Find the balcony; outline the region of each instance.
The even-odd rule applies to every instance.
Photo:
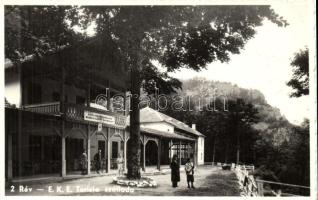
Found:
[[[65,116],[66,120],[97,124],[100,123],[116,126],[114,127],[125,127],[126,120],[126,116],[125,116],[123,111],[111,111],[94,107],[89,107],[77,104],[71,103],[65,103]],[[45,114],[60,116],[62,115],[60,102],[49,102],[51,103],[46,103],[27,105],[23,106],[23,110],[34,112]]]
[[[23,106],[23,109],[28,111],[40,113],[55,115],[60,115],[60,102],[52,102],[48,103],[36,104],[27,105]]]

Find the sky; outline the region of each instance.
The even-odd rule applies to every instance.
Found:
[[[248,41],[241,54],[231,56],[231,60],[227,63],[214,62],[208,65],[206,70],[198,72],[187,69],[183,69],[175,73],[170,73],[171,76],[181,79],[188,79],[196,77],[203,77],[209,80],[216,80],[230,82],[244,88],[257,89],[263,93],[268,103],[273,106],[279,108],[282,114],[293,124],[300,124],[305,117],[309,118],[309,106],[310,102],[308,96],[304,96],[300,98],[289,98],[292,89],[286,85],[292,74],[292,67],[289,65],[295,53],[304,48],[308,45],[309,26],[308,19],[308,8],[304,1],[299,3],[288,3],[272,5],[276,13],[284,17],[290,25],[286,27],[280,27],[268,21],[264,21],[263,26],[257,28],[257,33],[254,38]]]

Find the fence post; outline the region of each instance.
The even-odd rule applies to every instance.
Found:
[[[263,182],[256,180],[257,184],[258,194],[260,196],[264,196]]]

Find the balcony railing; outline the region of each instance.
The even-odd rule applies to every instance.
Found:
[[[108,116],[113,117],[115,121],[114,125],[124,127],[126,122],[126,116],[124,116],[123,112],[113,112],[108,110],[98,109],[100,108],[89,107],[82,105],[71,103],[65,103],[64,105],[65,111],[65,115],[66,119],[80,121],[85,121],[84,117],[84,113],[87,112],[93,113],[96,116],[101,118],[104,116]],[[23,109],[28,111],[46,114],[55,115],[62,115],[61,110],[60,102],[50,102],[52,103],[47,103],[37,104],[27,105],[23,106]],[[96,123],[98,123],[97,120]]]
[[[23,106],[24,110],[30,111],[33,112],[49,114],[56,115],[60,115],[60,102],[51,102],[49,103],[34,104],[28,105]]]

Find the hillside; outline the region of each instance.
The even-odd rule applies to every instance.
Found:
[[[219,98],[223,100],[225,99],[230,100],[243,99],[245,102],[253,104],[253,105],[258,111],[259,122],[253,125],[254,128],[261,131],[265,131],[269,129],[275,128],[275,126],[280,126],[281,132],[273,132],[273,134],[282,134],[285,136],[283,137],[273,135],[273,137],[282,139],[276,142],[282,143],[284,139],[285,140],[289,140],[289,136],[290,135],[286,134],[287,130],[281,131],[284,129],[290,129],[294,127],[293,125],[289,123],[287,119],[281,114],[279,109],[268,104],[266,100],[264,95],[258,90],[241,88],[234,84],[227,82],[214,81],[208,80],[201,78],[196,78],[184,81],[183,80],[183,85],[182,90],[178,90],[178,94],[184,97],[189,96],[194,96],[194,104],[202,106],[202,101],[206,104],[210,103],[215,98]],[[198,99],[201,99],[201,104],[197,103]]]
[[[197,129],[206,136],[205,141],[205,161],[224,162],[237,162],[249,164],[253,164],[258,168],[257,173],[263,178],[267,180],[281,181],[290,183],[308,185],[309,183],[309,120],[305,121],[301,126],[296,126],[292,124],[281,114],[279,109],[268,104],[263,94],[257,90],[241,88],[236,85],[226,82],[212,81],[201,78],[194,78],[183,82],[182,90],[178,90],[178,94],[181,98],[186,99],[190,97],[191,101],[185,101],[184,108],[191,108],[192,110],[186,109],[181,112],[171,109],[163,111],[167,114],[187,124],[197,124]],[[218,105],[222,104],[226,105],[227,110],[221,110],[222,106],[217,109],[219,111],[207,111],[205,108],[209,105],[215,105],[214,101]]]

